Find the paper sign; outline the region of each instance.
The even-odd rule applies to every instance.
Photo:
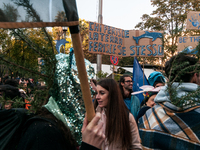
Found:
[[[133,57],[137,56],[144,57],[163,57],[164,55],[163,45],[162,41],[163,33],[161,32],[150,31],[134,30],[124,30],[117,28],[97,23],[93,22],[89,22],[89,52],[92,53],[100,54],[111,55],[122,57]]]
[[[186,50],[188,54],[189,53],[195,50],[196,46],[197,46],[200,39],[200,36],[183,36],[185,37],[179,37],[178,39],[178,43],[177,41],[178,45],[178,48],[177,46],[178,52],[179,52],[184,50],[185,48],[185,52]]]
[[[188,11],[187,18],[187,27],[185,28],[190,29],[199,30],[200,28],[200,11],[190,11],[189,13]]]

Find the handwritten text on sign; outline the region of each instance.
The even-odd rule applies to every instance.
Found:
[[[164,53],[163,51],[162,38],[163,34],[160,32],[156,32],[137,30],[124,30],[105,25],[93,22],[89,22],[89,52],[94,53],[100,54],[111,55],[122,57],[136,56],[145,57],[163,57]]]
[[[179,37],[178,40],[178,46],[177,48],[179,52],[184,50],[185,52],[185,48],[187,50],[188,48],[188,52],[190,52],[194,50],[195,50],[195,49],[198,44],[200,40],[200,36],[186,36],[184,37]]]

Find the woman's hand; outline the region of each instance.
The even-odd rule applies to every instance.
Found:
[[[96,113],[95,117],[92,120],[88,125],[88,123],[87,118],[86,120],[86,116],[83,123],[82,132],[82,141],[86,143],[91,145],[100,149],[103,141],[105,140],[105,134],[103,132],[103,122],[99,122],[100,118],[101,118],[101,114],[100,113]]]

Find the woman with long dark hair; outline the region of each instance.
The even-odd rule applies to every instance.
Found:
[[[96,112],[100,112],[101,114],[101,120],[104,124],[103,127],[106,138],[102,145],[102,150],[116,150],[120,149],[124,150],[131,149],[142,149],[140,142],[140,140],[137,126],[134,118],[127,108],[123,100],[123,98],[118,85],[115,80],[111,79],[103,79],[97,83],[97,91],[95,103],[94,102]]]

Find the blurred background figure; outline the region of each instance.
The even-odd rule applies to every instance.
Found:
[[[18,88],[8,84],[4,84],[6,85],[0,85],[0,92],[1,96],[0,97],[2,102],[1,104],[4,109],[11,109],[13,106],[13,101],[14,103],[15,99],[20,98],[20,93],[18,89]]]
[[[90,81],[90,85],[93,91],[92,92],[92,101],[94,102],[96,95],[96,91],[97,91],[96,87],[97,81],[95,79],[91,79]]]
[[[155,71],[151,73],[148,78],[148,81],[150,85],[155,87],[155,88],[160,86],[164,86],[165,84],[165,78],[161,72]]]
[[[156,96],[158,92],[147,92],[145,98],[141,104],[141,108],[145,106],[152,107],[155,105],[154,99]]]
[[[7,74],[6,73],[3,77],[2,81],[3,85],[6,81],[7,80],[9,79],[9,75]]]
[[[9,100],[5,102],[4,109],[11,109],[12,107],[13,101]]]
[[[10,85],[16,87],[20,86],[19,85],[18,81],[14,79],[7,79],[4,84],[6,85]]]
[[[25,80],[27,87],[27,88],[26,92],[28,96],[31,96],[33,94],[34,86],[32,82],[30,81],[33,79],[26,78]]]
[[[156,105],[156,102],[155,104],[154,100],[158,92],[147,92],[145,97],[141,104],[141,108],[139,112],[138,111],[138,116],[137,116],[136,121],[138,124],[138,119],[144,115],[147,110]]]
[[[0,76],[0,85],[4,84],[2,82],[2,78]]]

